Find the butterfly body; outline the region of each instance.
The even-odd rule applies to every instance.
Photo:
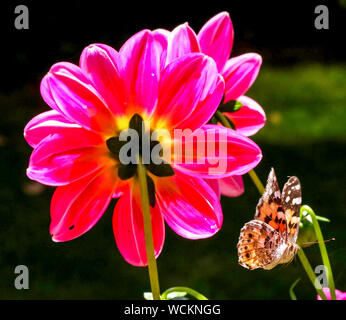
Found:
[[[282,196],[278,186],[274,170],[272,168],[268,178],[266,189],[257,206],[254,219],[245,224],[241,230],[239,240],[237,245],[239,260],[239,264],[248,269],[262,268],[266,270],[270,270],[279,264],[288,263],[292,261],[299,248],[296,242],[298,233],[299,219],[299,214],[301,202],[301,189],[298,177],[291,177],[284,186]]]

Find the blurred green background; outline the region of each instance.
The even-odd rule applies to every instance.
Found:
[[[47,65],[38,67],[34,74],[21,84],[19,74],[14,81],[20,84],[0,92],[1,117],[0,125],[0,299],[143,299],[143,293],[150,290],[147,269],[134,267],[126,263],[117,250],[112,231],[112,214],[115,202],[113,201],[104,215],[94,228],[79,238],[65,243],[52,243],[49,233],[49,215],[50,199],[54,189],[50,187],[45,187],[29,180],[25,173],[31,150],[23,138],[23,127],[33,116],[48,109],[39,95],[39,80],[50,65],[63,59],[52,55],[47,58]],[[318,56],[322,59],[299,59],[293,63],[280,62],[280,59],[265,59],[258,78],[248,94],[262,105],[267,115],[267,124],[253,139],[262,147],[264,158],[255,170],[264,183],[271,166],[275,167],[281,188],[288,176],[297,175],[301,181],[303,193],[303,203],[310,205],[318,215],[329,217],[331,223],[320,223],[325,239],[335,237],[336,241],[327,244],[337,288],[346,292],[346,277],[345,271],[346,255],[345,147],[346,137],[346,65],[342,60],[321,61],[326,56]],[[163,251],[158,260],[161,290],[174,286],[187,286],[196,289],[211,299],[289,299],[289,287],[298,278],[302,278],[295,290],[298,299],[316,299],[316,294],[297,258],[287,266],[280,266],[270,271],[258,270],[250,271],[238,266],[236,249],[240,228],[253,217],[259,194],[248,176],[244,176],[245,193],[237,198],[221,198],[224,215],[224,226],[213,238],[195,241],[183,239],[166,226],[166,239]],[[22,264],[28,266],[30,273],[30,290],[16,290],[14,286],[14,267]],[[304,250],[313,266],[322,264],[317,244]],[[82,48],[78,46],[66,55],[75,63]],[[266,56],[266,52],[275,51],[275,45],[255,50]],[[249,45],[245,43],[237,49],[241,53]],[[203,15],[204,21],[215,13]]]

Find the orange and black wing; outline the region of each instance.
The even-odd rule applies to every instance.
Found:
[[[263,195],[260,199],[256,208],[256,213],[254,218],[257,220],[263,221],[279,232],[285,240],[287,237],[287,227],[286,218],[284,210],[282,203],[282,199],[280,190],[278,184],[274,169],[272,168],[269,174],[265,191]]]

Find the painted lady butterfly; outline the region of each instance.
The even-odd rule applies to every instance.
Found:
[[[239,260],[239,264],[250,270],[258,268],[269,270],[279,264],[288,263],[292,261],[299,247],[296,243],[299,227],[300,213],[300,209],[302,201],[301,194],[301,186],[298,178],[294,176],[289,178],[284,187],[281,195],[274,169],[272,168],[269,174],[265,191],[263,195],[260,199],[256,209],[256,213],[254,219],[245,224],[240,233],[239,241],[237,245]]]

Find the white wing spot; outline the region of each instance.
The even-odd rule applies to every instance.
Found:
[[[287,202],[289,202],[290,198],[288,195],[285,200]]]
[[[296,204],[298,205],[301,204],[302,200],[302,198],[300,197],[293,199],[292,203],[293,205]]]

